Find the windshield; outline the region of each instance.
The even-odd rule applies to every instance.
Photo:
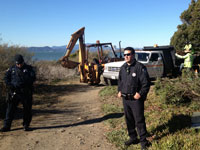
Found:
[[[136,60],[139,61],[147,61],[149,57],[149,53],[137,53],[136,51],[135,56]]]
[[[115,58],[115,57],[112,51],[110,51],[108,55],[109,58]],[[118,58],[120,58],[120,52],[115,52]],[[121,53],[122,57],[123,58],[124,58],[123,53]]]

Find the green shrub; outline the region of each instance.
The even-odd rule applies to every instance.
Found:
[[[14,64],[14,57],[16,54],[20,54],[23,55],[25,62],[30,63],[32,62],[32,59],[33,53],[30,53],[27,49],[26,47],[12,46],[8,46],[7,44],[3,44],[1,45],[0,46],[0,79],[1,81],[3,74],[4,76],[5,70],[6,70],[12,65]]]
[[[186,103],[191,101],[191,99],[199,98],[200,96],[198,93],[200,93],[200,78],[196,76],[195,75],[193,72],[187,72],[183,71],[183,73],[181,77],[177,78],[172,80],[173,79],[164,78],[166,79],[159,79],[156,81],[154,90],[155,94],[159,96],[161,101],[165,102],[167,104],[173,104],[178,105]]]

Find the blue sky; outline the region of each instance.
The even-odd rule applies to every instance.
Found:
[[[97,0],[21,0],[0,0],[0,38],[4,39],[1,42],[12,45],[27,46],[56,46],[67,45],[70,39],[72,33],[85,26],[85,43],[94,43],[97,39],[101,42],[111,42],[118,47],[118,42],[121,41],[122,48],[123,47],[131,46],[136,48],[137,47],[150,46],[155,44],[162,45],[168,45],[172,36],[177,29],[177,25],[181,24],[181,21],[179,17],[183,11],[187,9],[191,1],[192,0]]]

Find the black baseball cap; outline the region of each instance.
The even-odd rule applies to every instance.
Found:
[[[22,64],[24,61],[23,56],[19,54],[16,54],[15,57],[15,63],[18,64]]]

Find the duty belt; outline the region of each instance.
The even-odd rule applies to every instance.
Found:
[[[122,98],[123,96],[125,100],[134,100],[133,96],[135,95],[133,94],[126,94],[122,93],[121,96],[122,94]]]

